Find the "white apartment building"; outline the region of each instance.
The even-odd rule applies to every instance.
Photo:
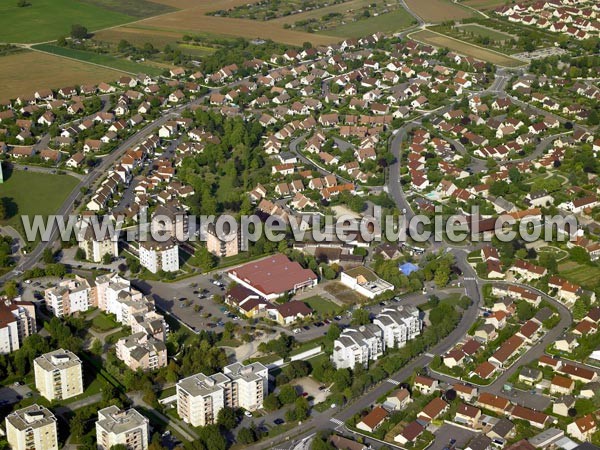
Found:
[[[249,411],[253,411],[262,408],[263,404],[263,400],[268,390],[268,369],[260,363],[256,363],[244,366],[242,363],[234,363],[223,368],[223,373],[231,379],[234,385],[234,389],[232,401],[233,407],[243,408]]]
[[[342,333],[334,342],[334,348],[331,360],[336,369],[348,368],[353,369],[357,363],[367,367],[370,360],[376,360],[382,355],[384,350],[382,330],[377,326],[373,324],[369,324],[355,328],[347,328]]]
[[[114,314],[118,322],[131,327],[134,315],[147,313],[154,310],[154,304],[152,300],[142,295],[142,293],[131,287],[130,281],[123,278],[116,274],[108,274],[96,278],[96,294],[99,309],[109,314]]]
[[[418,309],[409,305],[393,308],[385,308],[375,317],[373,323],[382,329],[383,335],[384,348],[399,348],[404,346],[406,342],[413,339],[420,334],[422,325],[419,315]]]
[[[5,418],[6,434],[8,443],[11,449],[16,450],[58,450],[57,420],[51,411],[44,407],[35,404],[11,413]]]
[[[201,373],[181,380],[177,384],[177,410],[179,415],[185,422],[195,426],[204,426],[215,423],[219,412],[223,407],[242,408],[251,411],[262,408],[264,398],[268,391],[268,369],[260,363],[255,363],[245,366],[239,363],[235,363],[224,368],[223,372],[208,376]]]
[[[177,412],[184,422],[191,424],[193,426],[204,426],[215,423],[219,411],[226,405],[231,402],[231,380],[223,374],[219,373],[209,376],[200,373],[181,380],[177,383]]]
[[[382,355],[386,348],[395,348],[403,347],[407,342],[420,334],[423,322],[419,319],[419,311],[411,306],[405,305],[393,308],[391,307],[385,308],[377,315],[372,324],[355,328],[349,328],[343,331],[339,338],[335,340],[331,360],[336,369],[345,368],[353,369],[357,363],[367,367],[370,360],[375,360]]]
[[[45,290],[45,302],[48,309],[57,317],[69,316],[74,313],[87,311],[90,307],[94,306],[90,284],[86,279],[76,276],[75,279],[68,279],[61,281],[58,285]]]
[[[101,224],[96,225],[96,231],[91,223],[83,227],[79,238],[78,239],[78,245],[85,253],[85,259],[97,263],[102,262],[104,256],[108,253],[112,257],[118,256],[118,240],[111,238],[108,232],[108,227],[100,231]],[[98,234],[102,231],[105,231],[104,235]]]
[[[144,371],[149,370],[155,370],[167,366],[167,350],[166,346],[163,342],[148,336],[143,332],[139,332],[120,339],[117,343],[116,348],[116,355],[122,361],[133,371],[140,369]]]
[[[30,302],[20,301],[19,298],[11,300],[6,297],[0,298],[0,354],[7,354],[18,350],[21,346],[24,339],[36,331],[35,306]]]
[[[68,350],[60,349],[42,355],[34,360],[35,385],[40,394],[50,401],[67,399],[83,393],[83,387],[82,364],[80,359],[73,353]]]
[[[96,428],[97,446],[99,450],[109,450],[116,445],[125,445],[128,450],[147,450],[149,442],[149,420],[133,408],[126,410],[121,410],[117,406],[113,405],[98,411],[98,420],[96,423]]]
[[[140,264],[151,272],[156,273],[160,271],[169,272],[174,272],[179,270],[179,248],[177,244],[172,238],[164,242],[149,241],[139,242],[139,256]]]

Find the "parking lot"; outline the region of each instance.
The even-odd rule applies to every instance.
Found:
[[[16,403],[24,398],[31,397],[33,394],[30,388],[26,385],[14,385],[14,384],[8,387],[4,387],[0,389],[0,405]]]
[[[433,443],[429,448],[429,450],[442,450],[446,447],[449,447],[452,440],[455,440],[454,446],[457,448],[465,448],[469,442],[477,433],[471,430],[469,430],[456,426],[448,424],[443,424],[435,433],[435,439]]]

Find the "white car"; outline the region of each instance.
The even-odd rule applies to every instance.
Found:
[[[246,410],[244,413],[245,416],[250,418],[254,416],[252,414],[251,412]]]
[[[297,328],[293,330],[294,335],[295,334],[299,334],[301,331],[301,329],[299,328]]]

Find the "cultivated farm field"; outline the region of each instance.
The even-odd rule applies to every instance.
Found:
[[[122,72],[98,67],[88,64],[38,52],[27,51],[6,56],[0,57],[0,100],[15,98],[20,95],[30,95],[38,89],[49,88],[60,88],[70,85],[74,85],[114,81],[122,76]],[[27,77],[23,76],[24,67],[27,71]]]
[[[225,37],[243,37],[248,39],[263,38],[291,45],[301,45],[305,42],[310,42],[314,45],[324,45],[339,41],[338,37],[315,34],[304,32],[284,29],[279,25],[268,22],[255,21],[246,19],[235,19],[223,17],[214,17],[205,15],[205,8],[199,7],[173,13],[154,18],[147,19],[136,23],[148,30],[154,28],[162,32],[179,32],[184,34],[205,36],[209,35]]]
[[[458,20],[468,18],[473,16],[474,12],[459,5],[453,3],[449,0],[406,0],[406,4],[408,8],[420,17],[426,22],[435,23],[451,20]]]
[[[587,289],[593,290],[600,285],[600,268],[591,266],[582,265],[572,261],[570,261],[559,265],[558,270],[559,276],[563,277],[569,281],[576,283]]]
[[[507,67],[515,67],[524,65],[523,62],[505,55],[485,49],[485,48],[477,46],[428,30],[423,30],[415,33],[411,33],[409,37],[421,42],[443,48],[445,47],[460,54]]]

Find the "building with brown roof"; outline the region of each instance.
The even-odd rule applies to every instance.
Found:
[[[310,269],[305,269],[296,262],[290,261],[284,254],[277,254],[258,261],[251,262],[239,267],[232,269],[228,272],[229,277],[240,284],[256,292],[267,300],[271,300],[282,296],[287,293],[292,293],[312,287],[316,285],[318,280],[316,275]]]
[[[357,428],[371,433],[375,431],[387,418],[389,414],[385,409],[380,406],[377,406],[362,419],[356,426]]]

